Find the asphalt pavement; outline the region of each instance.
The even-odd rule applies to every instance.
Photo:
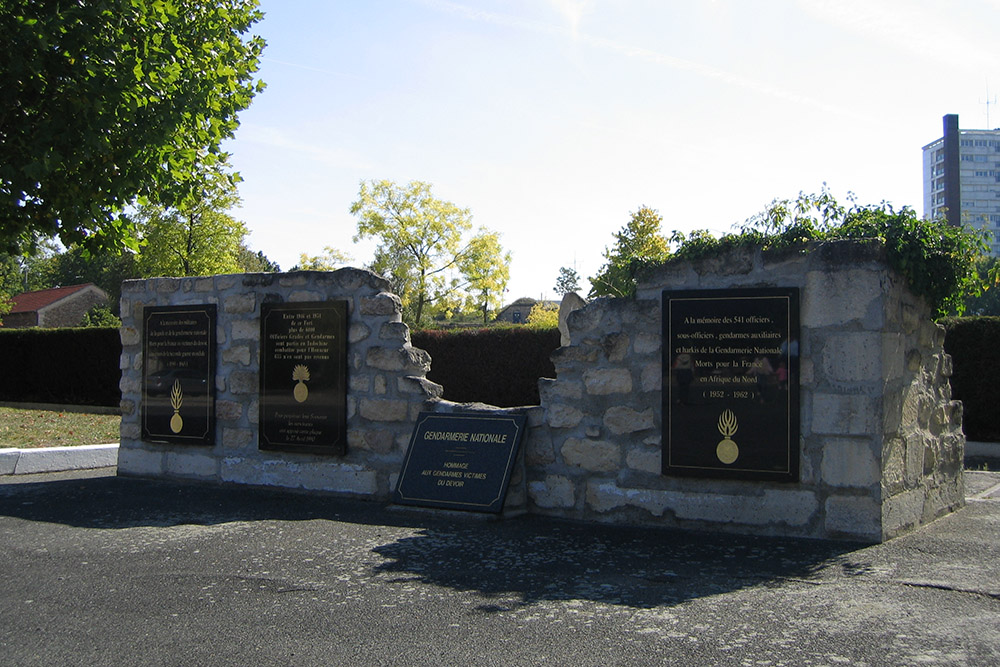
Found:
[[[604,665],[627,664],[728,665],[1000,665],[1000,472],[968,472],[968,506],[922,529],[879,546],[572,523],[531,516],[500,520],[474,515],[411,510],[317,494],[115,477],[111,469],[0,477],[0,665],[248,665]]]

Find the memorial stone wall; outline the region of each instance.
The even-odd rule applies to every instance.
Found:
[[[334,272],[224,275],[210,277],[149,279],[124,282],[122,296],[122,417],[119,474],[170,477],[330,491],[350,496],[387,500],[392,492],[414,420],[428,401],[440,397],[442,388],[426,379],[430,356],[410,345],[408,328],[402,323],[400,299],[389,292],[388,282],[364,270],[345,269]],[[214,425],[206,441],[195,445],[181,442],[186,426],[173,436],[165,426],[163,438],[142,433],[143,413],[160,399],[143,394],[154,382],[144,375],[143,343],[150,333],[143,325],[144,315],[163,307],[197,311],[207,304],[214,306],[217,357],[211,377],[214,387]],[[337,372],[328,368],[336,355],[336,334],[317,323],[338,318],[322,304],[344,303],[346,346],[345,388],[327,381],[327,394],[344,396],[322,400],[320,371]],[[270,386],[261,382],[262,364],[286,375],[287,397],[273,413],[261,409],[262,392]],[[268,321],[270,341],[261,341],[262,311],[274,314]],[[273,438],[260,422],[260,414],[276,421]],[[342,410],[345,423],[327,427],[337,410]],[[287,314],[289,324],[270,324]],[[345,442],[337,442],[339,430],[343,430]],[[334,354],[319,353],[328,346]]]
[[[881,541],[919,526],[961,506],[964,502],[961,403],[950,400],[951,361],[942,349],[944,329],[932,321],[928,306],[909,292],[901,277],[888,268],[881,248],[849,241],[814,245],[809,252],[763,252],[759,249],[737,249],[722,257],[668,264],[641,279],[636,300],[598,299],[567,317],[571,343],[555,352],[556,380],[543,380],[540,407],[535,410],[526,451],[527,489],[531,511],[579,519],[794,536]],[[791,482],[662,475],[664,450],[663,365],[670,356],[661,349],[663,290],[729,290],[735,288],[797,288],[800,296],[798,473]]]
[[[411,345],[398,300],[384,279],[362,270],[151,279],[122,285],[122,414],[119,473],[318,490],[384,502],[393,498],[410,437],[422,413],[526,416],[527,423],[504,504],[505,513],[531,512],[580,520],[773,535],[882,541],[933,520],[963,504],[961,404],[950,399],[950,359],[943,351],[943,329],[932,322],[928,308],[887,265],[881,248],[850,242],[834,242],[791,253],[738,248],[724,257],[668,264],[643,277],[635,300],[598,299],[566,316],[568,339],[553,355],[557,378],[540,380],[541,405],[507,409],[442,401],[442,388],[425,378],[432,359]],[[198,377],[205,362],[198,318],[180,319],[171,334],[170,317],[191,310],[214,317],[215,353],[211,387]],[[205,396],[215,407],[208,439],[188,444],[187,431],[206,420],[183,419]],[[689,387],[677,367],[676,356],[691,353],[696,371]],[[162,359],[179,359],[177,376],[161,377]],[[735,344],[754,340],[768,361]],[[161,361],[145,360],[143,350],[151,341]],[[151,328],[143,324],[148,314],[167,317]],[[343,370],[334,360],[344,353]]]

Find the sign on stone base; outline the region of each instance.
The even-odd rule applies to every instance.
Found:
[[[498,513],[502,511],[513,466],[526,424],[526,415],[439,414],[420,413],[411,438],[395,493],[395,503],[460,510]]]
[[[143,308],[142,342],[143,346],[142,407],[142,438],[151,442],[208,445],[214,444],[215,425],[216,304],[199,305],[150,307]]]
[[[799,294],[797,288],[663,291],[663,474],[755,480],[799,481]]]
[[[346,300],[302,303],[265,303],[261,305],[261,332],[259,442],[260,449],[325,454],[342,454],[346,453],[347,339],[348,308]]]

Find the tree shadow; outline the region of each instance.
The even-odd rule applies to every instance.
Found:
[[[286,490],[107,476],[36,483],[0,484],[0,516],[86,528],[121,529],[144,526],[212,525],[240,521],[303,521],[319,519],[365,525],[413,528],[411,535],[372,546],[383,562],[371,566],[372,581],[413,582],[480,594],[490,601],[475,608],[482,614],[508,612],[540,602],[579,600],[638,608],[672,605],[745,588],[775,586],[791,581],[818,586],[825,580],[865,570],[866,564],[851,554],[866,545],[829,541],[693,532],[667,529],[576,523],[532,515],[508,520],[391,508],[368,501],[349,500],[319,493],[297,493]]]
[[[866,545],[814,540],[717,534],[664,529],[581,524],[538,517],[525,517],[513,522],[470,527],[459,526],[443,531],[428,527],[418,534],[373,549],[386,560],[376,570],[398,575],[398,581],[408,580],[465,591],[474,591],[496,600],[476,608],[484,614],[510,611],[542,601],[586,600],[638,608],[680,604],[685,601],[754,586],[770,586],[793,580],[812,585],[862,566],[851,561],[849,554]]]

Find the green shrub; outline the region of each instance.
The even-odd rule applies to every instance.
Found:
[[[504,407],[539,404],[538,381],[541,377],[555,377],[555,369],[550,359],[551,353],[561,345],[558,328],[543,329],[524,326],[497,327],[488,328],[412,331],[411,338],[413,346],[427,351],[432,356],[432,366],[427,378],[444,386],[445,399],[461,403],[478,402]]]
[[[819,194],[800,194],[798,200],[776,200],[763,212],[747,220],[736,232],[716,238],[706,231],[697,230],[688,234],[673,232],[670,242],[679,244],[667,262],[716,256],[736,247],[759,246],[765,249],[805,248],[812,242],[850,239],[884,245],[889,265],[906,279],[912,292],[926,299],[936,317],[964,313],[966,298],[980,294],[984,283],[976,268],[986,248],[983,235],[977,231],[952,226],[943,220],[921,220],[909,207],[897,211],[887,205],[844,208],[825,190]],[[634,269],[641,272],[651,262],[640,262]]]
[[[120,401],[119,383],[121,375],[119,364],[122,349],[117,328],[70,328],[58,329],[31,328],[0,330],[0,401],[49,403],[77,405],[118,406]]]

